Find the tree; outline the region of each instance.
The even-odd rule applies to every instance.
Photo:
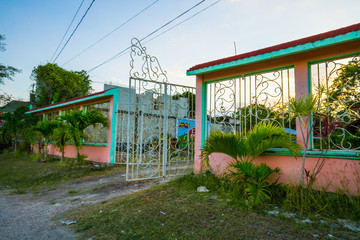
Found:
[[[44,119],[40,121],[33,127],[33,130],[41,134],[43,138],[45,144],[44,155],[44,161],[48,160],[47,159],[47,147],[49,142],[51,138],[55,128],[56,128],[57,124],[55,121],[50,121],[46,119]]]
[[[195,111],[196,99],[196,95],[193,93],[189,91],[187,91],[181,94],[177,94],[172,97],[173,100],[177,100],[181,98],[180,97],[187,99],[188,103],[188,112],[187,116],[190,118],[195,118]]]
[[[7,112],[0,116],[0,119],[4,120],[4,123],[0,130],[1,137],[3,141],[8,142],[13,141],[14,151],[17,151],[18,141],[22,139],[30,141],[31,137],[30,130],[31,126],[37,121],[36,117],[25,113],[29,108],[26,106],[22,106],[17,108],[14,112]]]
[[[60,120],[64,122],[67,125],[63,127],[68,137],[75,146],[76,150],[76,160],[75,165],[80,157],[79,151],[82,147],[82,143],[81,139],[85,139],[87,138],[85,130],[88,126],[94,126],[97,124],[101,124],[105,127],[109,127],[109,122],[108,118],[104,116],[101,112],[95,110],[91,110],[85,113],[80,110],[74,110],[68,114],[60,116]]]
[[[5,93],[4,94],[0,94],[0,107],[3,106],[4,106],[12,101],[13,97],[12,95]]]
[[[328,101],[332,106],[335,110],[339,108],[342,109],[351,107],[355,105],[359,107],[360,97],[360,60],[355,59],[348,62],[348,64],[342,66],[338,71],[338,75],[333,81],[329,88]]]
[[[14,67],[10,66],[2,65],[4,64],[0,63],[0,84],[4,84],[4,79],[6,78],[12,80],[12,77],[17,73],[21,72],[20,70]],[[0,33],[0,52],[4,52],[6,50],[5,45],[5,43],[1,42],[5,40],[5,35],[1,35]]]
[[[47,105],[54,103],[64,101],[73,98],[82,96],[88,94],[92,89],[90,85],[91,81],[88,74],[84,71],[68,71],[60,67],[56,64],[47,63],[46,65],[39,65],[38,67],[34,68],[31,76],[35,82],[35,104],[37,107]]]

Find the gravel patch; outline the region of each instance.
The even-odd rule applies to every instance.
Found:
[[[0,190],[0,239],[54,239],[56,240],[77,239],[81,238],[60,222],[72,219],[63,219],[61,213],[70,209],[84,207],[101,202],[107,201],[113,198],[123,196],[131,193],[149,188],[160,183],[155,181],[133,182],[125,182],[125,174],[113,174],[105,177],[87,178],[61,184],[54,189],[43,189],[40,193],[12,194],[10,190]]]

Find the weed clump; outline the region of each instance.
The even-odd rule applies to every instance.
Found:
[[[285,211],[296,212],[301,217],[322,217],[332,219],[347,219],[355,221],[360,221],[360,195],[354,196],[339,191],[334,193],[328,192],[324,189],[318,190],[312,188],[293,185],[274,185],[269,188],[271,198],[262,205],[258,205],[255,209],[265,209],[274,205],[278,206]],[[255,207],[249,204],[248,197],[245,190],[247,185],[243,182],[233,183],[226,179],[217,177],[208,170],[201,174],[189,174],[182,177],[176,181],[185,185],[183,186],[189,190],[196,191],[197,187],[204,186],[211,191],[210,192],[227,199],[227,202],[233,205],[245,208]]]

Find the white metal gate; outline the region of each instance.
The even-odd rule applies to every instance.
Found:
[[[185,174],[193,169],[195,122],[194,118],[195,114],[195,88],[191,87],[168,83],[166,73],[161,68],[156,58],[146,54],[145,48],[141,46],[139,41],[133,39],[131,51],[130,76],[128,94],[128,100],[126,104],[120,104],[118,112],[116,159],[116,163],[126,163],[127,169],[127,181],[165,177],[175,175]],[[135,58],[141,58],[141,63],[137,68]]]

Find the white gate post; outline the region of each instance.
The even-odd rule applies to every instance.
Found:
[[[167,83],[164,83],[164,96],[163,94],[164,100],[163,109],[164,114],[163,115],[164,119],[163,124],[163,177],[166,177],[166,173],[167,155],[167,142],[168,124],[168,115],[167,106],[167,102],[168,92],[167,94],[168,87]]]

